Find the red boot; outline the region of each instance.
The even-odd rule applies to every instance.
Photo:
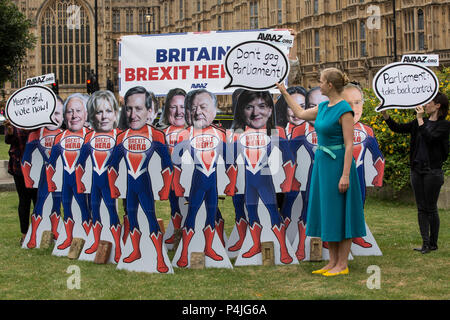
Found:
[[[59,250],[63,250],[67,248],[71,245],[73,237],[73,233],[74,221],[70,218],[68,218],[67,221],[64,222],[66,234],[66,239],[62,244],[57,247]]]
[[[302,261],[305,257],[305,243],[306,235],[305,230],[306,232],[306,228],[303,223],[303,222],[300,221],[298,224],[299,236],[299,241],[296,253],[296,256],[299,261]]]
[[[284,221],[284,223],[286,231],[288,227],[291,221],[292,220],[288,217],[285,217],[283,223]]]
[[[368,242],[367,242],[361,237],[357,237],[359,238],[354,238],[353,237],[352,242],[364,248],[371,248],[372,246],[372,244]]]
[[[132,240],[133,251],[130,255],[123,260],[124,263],[130,263],[136,260],[141,258],[140,245],[141,232],[136,228],[134,228],[132,232],[130,234],[131,242]]]
[[[50,216],[51,226],[51,230],[53,234],[54,239],[57,240],[59,235],[59,234],[57,231],[59,223],[60,217],[61,216],[56,213],[57,212],[53,212]]]
[[[224,221],[223,219],[219,219],[219,220],[215,222],[215,229],[223,246],[225,247],[224,232]]]
[[[162,243],[163,235],[159,230],[156,236],[153,232],[150,237],[155,247],[157,254],[157,268],[158,272],[162,273],[166,273],[169,269],[165,263],[162,248]]]
[[[261,244],[260,237],[262,229],[262,226],[256,222],[254,222],[253,226],[250,227],[250,233],[253,241],[253,245],[248,252],[245,253],[241,256],[244,258],[249,258],[261,252]]]
[[[280,245],[280,259],[282,263],[287,264],[292,263],[293,259],[288,252],[286,245],[286,227],[282,223],[280,227],[276,225],[272,227],[272,229],[277,238]]]
[[[175,213],[174,216],[171,217],[172,223],[174,227],[174,231],[173,235],[169,238],[165,240],[165,243],[168,244],[173,244],[175,239],[175,230],[176,230],[180,229],[182,220],[182,218],[181,214],[177,213]]]
[[[87,254],[91,254],[97,251],[100,239],[100,237],[102,229],[102,223],[101,225],[100,221],[97,221],[93,227],[94,241],[93,245],[89,248],[85,250],[86,255]]]
[[[85,231],[87,237],[89,233],[92,226],[92,221],[90,220],[88,221],[84,221],[82,224],[83,227]]]
[[[122,239],[124,244],[126,243],[129,232],[129,222],[128,215],[125,214],[123,218],[123,225],[124,231]]]
[[[111,226],[110,229],[111,232],[114,240],[115,246],[115,255],[114,260],[117,264],[119,262],[121,255],[121,247],[120,243],[121,229],[122,229],[120,224],[116,225],[118,226]]]
[[[241,218],[236,224],[237,232],[238,230],[239,239],[234,245],[228,248],[228,250],[232,252],[240,250],[245,238],[246,233],[248,224],[246,220],[243,218]]]
[[[205,255],[216,261],[222,261],[223,257],[217,254],[212,247],[215,232],[214,228],[213,230],[209,224],[208,226],[203,229],[203,231],[205,239],[205,246],[204,251]]]
[[[177,265],[182,268],[187,266],[188,262],[188,250],[189,244],[194,234],[194,230],[190,229],[188,233],[185,228],[187,227],[183,228],[182,237],[182,241],[183,245],[181,255],[178,261],[177,260]]]
[[[36,215],[37,214],[32,214],[31,218],[32,230],[31,234],[27,247],[31,249],[36,247],[36,232],[39,225],[42,220],[42,216]]]

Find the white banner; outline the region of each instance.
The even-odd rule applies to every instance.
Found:
[[[293,37],[287,29],[269,29],[267,30],[241,31],[213,31],[209,32],[153,35],[142,35],[125,36],[121,38],[119,50],[119,93],[122,97],[131,87],[142,86],[159,96],[165,96],[170,89],[181,88],[187,91],[203,88],[216,94],[230,94],[236,89],[232,87],[224,89],[232,80],[228,74],[224,65],[226,56],[230,49],[242,43],[249,41],[262,41],[274,45],[286,56],[278,61],[287,60],[289,49],[293,43]],[[273,55],[266,57],[256,52],[252,53],[248,52],[248,56],[256,56],[262,59],[274,59]],[[271,73],[283,74],[289,70],[276,70]],[[268,66],[272,65],[274,61],[269,61]],[[278,92],[274,88],[272,92]]]

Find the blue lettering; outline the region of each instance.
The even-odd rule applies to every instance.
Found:
[[[166,62],[167,60],[167,50],[165,49],[157,49],[156,54],[156,58],[157,62]]]

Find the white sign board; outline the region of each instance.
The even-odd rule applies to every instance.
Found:
[[[51,74],[41,75],[36,77],[30,78],[27,79],[25,85],[25,86],[36,85],[43,85],[55,83],[55,78],[56,80],[54,73],[49,73]]]
[[[400,109],[413,108],[419,105],[423,105],[432,100],[439,90],[439,82],[436,76],[431,70],[426,67],[414,64],[404,63],[394,63],[387,65],[377,72],[373,80],[373,88],[376,95],[382,103],[376,109],[377,112],[388,109],[398,108]]]
[[[289,64],[286,55],[277,47],[269,43],[261,41],[248,41],[239,44],[228,51],[225,61],[226,72],[231,80],[225,88],[238,87],[253,90],[266,90],[275,87],[275,84],[284,80],[288,74],[289,68]]]
[[[439,55],[435,54],[429,55],[411,54],[413,55],[403,55],[401,61],[403,63],[412,63],[424,66],[439,66]]]
[[[44,86],[36,85],[31,85],[20,89],[13,93],[8,100],[6,105],[5,112],[12,125],[19,128],[26,129],[33,129],[44,126],[58,124],[51,120],[56,106],[56,96],[52,90]]]
[[[122,97],[131,87],[142,86],[159,96],[165,96],[170,89],[181,88],[187,91],[203,88],[215,94],[230,94],[236,89],[232,88],[223,89],[232,80],[228,77],[224,63],[226,55],[230,49],[246,41],[263,41],[276,47],[272,51],[287,56],[294,39],[288,30],[271,30],[237,31],[215,31],[198,33],[192,32],[179,34],[141,35],[125,36],[121,38],[119,53],[119,93]],[[270,63],[274,61],[274,56],[272,56]],[[275,88],[273,92],[279,92]],[[279,57],[279,62],[283,59]]]

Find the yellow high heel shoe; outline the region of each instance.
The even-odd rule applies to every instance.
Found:
[[[348,266],[347,268],[339,272],[334,273],[330,273],[328,272],[322,273],[322,275],[327,277],[340,275],[344,275],[349,274],[349,271]]]
[[[321,269],[313,271],[312,270],[312,274],[323,274],[329,271],[331,269]]]

